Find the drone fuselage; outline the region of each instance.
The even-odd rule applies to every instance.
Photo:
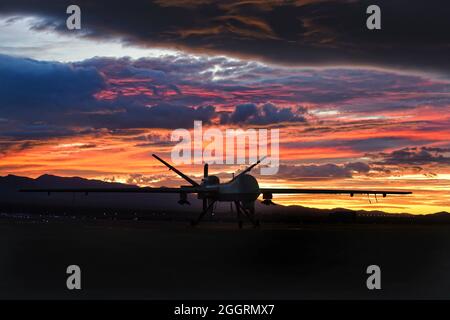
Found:
[[[217,201],[243,201],[241,202],[255,201],[260,194],[259,186],[256,178],[249,174],[245,174],[238,177],[230,182],[224,183],[220,183],[217,177],[213,176],[208,176],[208,180],[207,180],[202,183],[202,187],[210,190],[210,192],[206,191],[198,194],[200,199],[206,198],[211,199]],[[213,181],[215,183],[208,183]]]

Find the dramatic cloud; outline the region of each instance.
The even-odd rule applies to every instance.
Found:
[[[307,111],[301,107],[295,108],[296,113],[295,114],[291,108],[277,108],[274,104],[268,103],[258,107],[256,104],[245,104],[237,105],[234,111],[230,114],[226,113],[222,114],[221,121],[222,124],[246,124],[263,125],[276,123],[279,124],[286,122],[306,122],[305,116],[301,115]]]
[[[427,144],[444,140],[449,127],[445,111],[450,104],[450,84],[446,81],[418,76],[370,70],[285,68],[223,58],[196,57],[187,55],[167,56],[134,60],[127,58],[95,58],[74,63],[46,62],[0,55],[0,77],[7,84],[0,87],[0,124],[1,136],[17,140],[88,135],[104,129],[109,131],[160,128],[191,128],[194,120],[201,120],[205,123],[238,126],[296,125],[296,135],[284,141],[284,148],[352,149],[356,152],[368,152]],[[320,139],[304,139],[309,136],[320,134]]]
[[[195,52],[206,52],[223,53],[240,57],[253,57],[277,63],[305,65],[342,65],[377,66],[427,70],[446,73],[450,70],[449,55],[450,5],[445,1],[431,0],[424,2],[401,0],[394,1],[386,0],[376,1],[382,11],[382,29],[373,31],[366,29],[367,9],[371,2],[360,0],[265,1],[158,1],[134,0],[125,2],[116,0],[98,1],[79,0],[77,4],[83,9],[83,30],[78,34],[97,39],[121,38],[124,42],[150,47],[181,48]],[[41,17],[41,21],[32,27],[36,30],[55,30],[67,34],[65,9],[72,2],[46,0],[35,2],[24,0],[4,0],[0,5],[0,12],[7,16],[17,16],[28,15]]]
[[[158,100],[159,104],[150,106],[136,94],[131,98],[126,94],[110,101],[98,99],[94,95],[105,89],[108,85],[101,69],[102,65],[95,66],[88,62],[84,65],[80,64],[65,64],[54,62],[42,62],[29,59],[8,57],[0,54],[0,77],[5,84],[0,87],[0,116],[3,120],[0,124],[1,132],[3,136],[46,138],[50,136],[60,136],[69,135],[74,132],[81,133],[77,128],[106,128],[110,129],[133,128],[168,128],[191,127],[194,120],[201,120],[208,124],[215,113],[215,108],[210,106],[188,107],[183,105],[166,103],[162,100]],[[125,70],[121,70],[121,76],[125,76],[132,72],[136,79],[143,77],[156,79],[163,73],[146,69],[133,70],[130,66],[125,66]],[[169,84],[168,88],[175,88]]]
[[[54,62],[43,62],[29,59],[8,57],[10,56],[0,55],[0,76],[2,83],[0,87],[0,94],[1,100],[0,105],[2,116],[7,118],[12,114],[21,114],[26,117],[35,117],[42,118],[47,117],[53,112],[69,111],[75,108],[79,110],[86,109],[94,100],[92,95],[106,86],[103,78],[96,68],[90,67],[75,66]]]
[[[380,153],[372,156],[376,158],[381,158],[382,160],[378,162],[378,164],[397,165],[415,165],[438,164],[450,164],[450,148],[416,147],[412,147],[410,148],[406,148],[394,151],[390,153]]]
[[[278,176],[280,178],[288,178],[294,180],[303,180],[330,179],[351,178],[355,174],[365,174],[369,172],[370,168],[368,164],[360,162],[353,163],[349,163],[342,165],[331,164],[317,165],[294,165],[296,166],[281,165],[279,169]]]
[[[141,105],[133,106],[127,106],[122,109],[115,112],[107,113],[96,113],[88,115],[82,115],[78,117],[79,122],[91,125],[96,128],[113,128],[117,129],[138,128],[188,128],[192,127],[195,120],[203,121],[205,124],[209,124],[211,120],[215,115],[215,110],[212,106],[206,107],[201,107],[193,108],[182,106],[162,104],[154,106],[146,107]]]

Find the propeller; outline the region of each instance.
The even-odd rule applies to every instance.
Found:
[[[208,163],[205,163],[204,168],[204,178],[207,178],[208,176]]]

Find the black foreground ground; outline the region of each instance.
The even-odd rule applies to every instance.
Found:
[[[355,225],[349,224],[280,225],[263,224],[258,230],[248,227],[240,231],[233,223],[206,223],[195,228],[189,227],[187,223],[171,222],[51,220],[47,222],[27,220],[1,219],[0,224],[0,299],[32,298],[133,299],[364,299],[450,299],[450,225],[400,225],[378,224]],[[82,268],[82,291],[70,291],[66,289],[66,267],[73,263]],[[382,273],[382,291],[369,291],[366,287],[366,267],[372,264],[380,265]]]

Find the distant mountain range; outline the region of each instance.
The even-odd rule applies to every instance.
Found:
[[[136,187],[132,185],[95,180],[91,180],[78,177],[62,177],[45,174],[35,179],[12,175],[0,177],[0,212],[31,212],[86,212],[107,211],[152,213],[153,212],[175,212],[192,213],[201,211],[201,202],[193,195],[189,195],[190,206],[181,206],[177,203],[179,199],[177,194],[129,194],[91,193],[87,195],[80,193],[53,193],[49,195],[45,193],[22,193],[17,190],[24,188],[99,188]],[[319,209],[300,206],[284,206],[280,205],[266,206],[257,201],[256,209],[261,215],[277,217],[314,217],[335,215],[336,217],[345,216],[372,217],[417,217],[407,213],[397,214],[392,214],[380,211],[356,211],[342,208],[326,209]],[[450,212],[439,212],[425,216],[440,219],[450,219]],[[216,211],[230,214],[230,203],[219,203]]]

